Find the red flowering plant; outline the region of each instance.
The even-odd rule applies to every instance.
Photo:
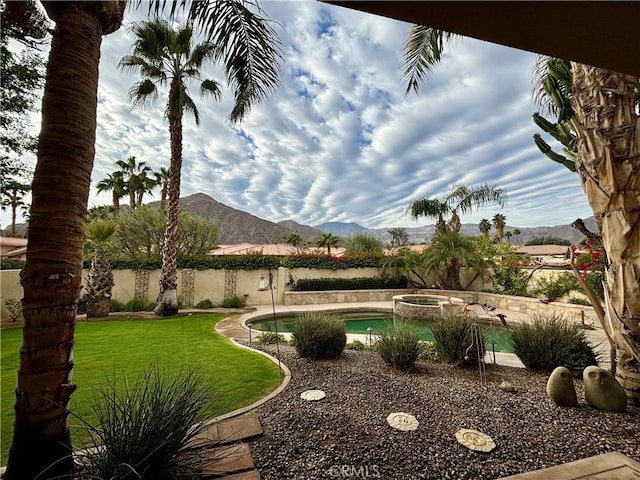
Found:
[[[575,245],[571,245],[571,257],[574,267],[578,269],[579,274],[586,282],[600,300],[604,299],[604,291],[602,283],[604,278],[604,256],[602,247],[599,243],[592,239],[588,239],[585,243],[585,248],[580,248]]]

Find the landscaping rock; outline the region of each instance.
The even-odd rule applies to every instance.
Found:
[[[548,395],[554,403],[560,406],[567,407],[574,407],[578,405],[576,392],[572,376],[569,370],[564,367],[557,367],[551,374],[547,382],[546,390]]]
[[[627,399],[624,389],[617,381],[609,371],[595,366],[590,366],[585,369],[583,373],[583,377],[585,392],[585,398],[588,404],[592,407],[601,410],[615,412],[622,412],[626,411]]]
[[[504,381],[500,383],[499,388],[504,391],[507,392],[511,393],[515,393],[516,391],[515,387],[509,382],[508,381]]]

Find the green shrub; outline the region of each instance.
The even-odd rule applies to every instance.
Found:
[[[264,345],[269,345],[278,343],[283,345],[287,345],[289,343],[285,337],[281,334],[277,334],[274,332],[266,331],[261,333],[261,335],[257,337],[257,343]]]
[[[361,351],[366,349],[366,347],[364,343],[358,340],[354,340],[346,344],[345,348],[351,350],[357,351]]]
[[[591,306],[591,303],[586,299],[575,297],[571,297],[568,299],[568,303],[572,304],[588,306]]]
[[[327,359],[339,357],[346,345],[346,332],[344,322],[334,315],[330,313],[322,312],[306,312],[297,315],[297,318],[293,328],[293,344],[300,356],[305,358],[320,359]]]
[[[545,317],[541,316],[535,316],[532,322],[513,326],[511,334],[511,338],[514,352],[526,367],[533,370],[541,370],[550,372],[557,367],[564,366],[575,374],[579,373],[585,367],[598,364],[598,359],[593,349],[587,342],[583,331],[578,324],[568,324],[562,317],[556,316]]]
[[[136,298],[131,298],[124,306],[124,311],[128,312],[149,311],[153,311],[156,305],[156,302],[150,302],[144,299]]]
[[[124,311],[125,307],[124,303],[116,299],[111,298],[113,299],[110,299],[110,312],[119,312]]]
[[[436,346],[435,342],[422,341],[422,349],[423,351],[422,356],[425,358],[434,362],[439,362],[441,359]]]
[[[233,297],[228,297],[223,300],[220,305],[223,308],[241,308],[245,306],[245,301],[244,297],[238,296],[231,296]]]
[[[86,314],[87,308],[87,300],[85,296],[83,294],[78,300],[77,305],[77,309],[76,311],[77,315]]]
[[[406,322],[396,321],[395,324],[390,324],[378,335],[378,339],[375,344],[375,349],[384,361],[387,364],[398,370],[407,370],[413,367],[423,352],[423,346],[419,338],[419,334],[416,328],[411,324]]]
[[[571,273],[565,272],[558,275],[552,275],[547,278],[543,277],[537,281],[532,293],[535,295],[541,295],[548,299],[558,299],[569,293],[570,291],[579,289],[578,283],[574,276]]]
[[[472,329],[473,322],[465,318],[450,315],[446,315],[441,318],[434,321],[432,325],[432,330],[435,344],[438,355],[444,362],[455,365],[470,364],[477,364],[478,355],[484,357],[485,351],[483,339],[481,342],[479,353],[477,344],[472,346]]]
[[[86,424],[93,444],[88,446],[80,461],[80,478],[95,478],[123,480],[169,478],[192,474],[189,458],[182,451],[193,437],[202,431],[205,413],[213,398],[208,386],[210,382],[197,376],[193,371],[180,372],[173,378],[160,371],[157,365],[153,365],[131,386],[125,381],[121,390],[117,390],[114,378],[104,390],[95,392],[92,408],[100,427],[94,428]]]
[[[202,300],[195,305],[195,308],[200,309],[208,309],[213,308],[214,305],[210,299],[204,299],[206,300]]]
[[[518,266],[509,265],[507,266],[501,266],[495,269],[493,277],[494,288],[496,293],[508,295],[512,295],[527,296],[527,283],[528,275],[526,271],[520,269]]]
[[[379,289],[397,289],[406,288],[407,282],[403,277],[399,279],[375,277],[357,277],[355,278],[332,278],[300,279],[292,283],[292,291],[314,291],[337,290]]]
[[[22,302],[17,299],[6,299],[4,302],[5,308],[8,310],[11,322],[15,322],[19,320],[22,316]]]

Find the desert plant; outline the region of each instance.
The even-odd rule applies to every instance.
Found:
[[[234,296],[230,297],[224,298],[220,305],[223,308],[241,308],[245,306],[245,301],[244,297],[238,296]]]
[[[480,347],[482,352],[478,352],[478,346],[472,343],[472,328],[473,322],[468,319],[451,315],[446,315],[434,321],[432,327],[434,341],[438,355],[444,362],[456,365],[461,365],[467,363],[476,363],[478,356],[483,357],[485,352],[484,343],[482,340]]]
[[[127,302],[124,306],[124,311],[130,312],[145,311],[153,311],[156,305],[154,302],[150,302],[144,299],[134,297]]]
[[[4,302],[5,308],[8,310],[11,322],[15,322],[21,318],[22,314],[22,304],[20,300],[14,299],[6,299]]]
[[[362,342],[359,340],[354,340],[346,344],[345,348],[351,350],[357,351],[361,351],[366,349],[366,345]]]
[[[569,272],[565,272],[557,275],[552,275],[547,278],[543,277],[538,280],[532,292],[535,295],[541,295],[548,299],[559,299],[573,290],[578,290],[579,286],[575,278]]]
[[[598,364],[597,355],[587,341],[583,330],[576,324],[570,324],[563,318],[559,316],[534,316],[531,323],[525,323],[512,327],[511,338],[514,352],[526,367],[533,370],[551,371],[562,365],[578,375],[585,367]]]
[[[422,357],[432,361],[436,362],[440,361],[440,356],[438,352],[436,344],[433,342],[426,341],[422,341]]]
[[[122,387],[116,388],[116,379],[110,380],[106,388],[95,392],[92,408],[100,427],[94,428],[85,424],[90,431],[93,445],[86,449],[81,461],[81,477],[128,480],[175,478],[178,473],[192,473],[188,454],[184,456],[184,450],[195,436],[203,430],[205,416],[213,398],[208,381],[196,375],[194,371],[182,371],[171,377],[154,364],[131,385],[125,380]]]
[[[214,307],[213,302],[209,299],[205,299],[203,300],[202,300],[195,305],[195,308],[200,309],[209,309]]]
[[[375,349],[384,361],[387,364],[398,370],[407,370],[413,367],[423,352],[423,346],[419,338],[419,334],[416,327],[406,322],[396,321],[395,323],[387,325],[387,327],[381,331],[375,344]]]
[[[125,304],[122,302],[116,299],[111,298],[110,303],[110,311],[113,312],[120,312],[125,310]]]
[[[261,335],[257,339],[257,343],[264,345],[270,345],[278,343],[282,345],[286,345],[290,342],[282,335],[270,331],[266,331],[261,333]]]
[[[339,357],[346,345],[346,332],[344,322],[334,315],[326,312],[306,312],[297,315],[296,321],[293,328],[293,344],[298,354],[302,357],[306,357],[314,359],[327,359]]]

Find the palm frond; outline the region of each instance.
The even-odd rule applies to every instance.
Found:
[[[204,97],[207,96],[212,96],[216,100],[220,100],[222,93],[221,89],[221,85],[217,82],[211,79],[207,79],[202,82],[200,86],[201,95]]]
[[[449,43],[456,35],[445,31],[421,25],[414,25],[403,48],[402,74],[402,80],[406,85],[405,93],[408,94],[412,91],[417,91],[429,72],[438,65],[444,53],[445,45]]]
[[[486,205],[497,204],[503,207],[507,200],[507,195],[505,190],[495,185],[490,186],[485,183],[481,185],[468,187],[460,184],[454,184],[451,194],[447,198],[447,203],[452,204],[454,209],[459,211],[464,214],[472,212],[474,208],[478,208]]]
[[[421,216],[429,218],[436,218],[440,217],[444,214],[448,213],[449,209],[448,205],[438,199],[423,198],[415,201],[409,206],[409,211],[412,217],[416,219]]]
[[[129,96],[135,105],[146,106],[153,104],[158,99],[158,92],[155,84],[149,79],[143,79],[132,86],[129,91]]]
[[[217,47],[216,57],[224,62],[227,79],[234,92],[235,103],[229,118],[232,124],[242,119],[248,112],[250,108],[276,89],[279,83],[281,54],[279,40],[269,21],[260,16],[261,10],[256,1],[216,0],[209,2],[192,2],[189,15],[197,25],[204,27],[208,34],[208,41]],[[246,5],[251,5],[255,11],[250,10]]]

